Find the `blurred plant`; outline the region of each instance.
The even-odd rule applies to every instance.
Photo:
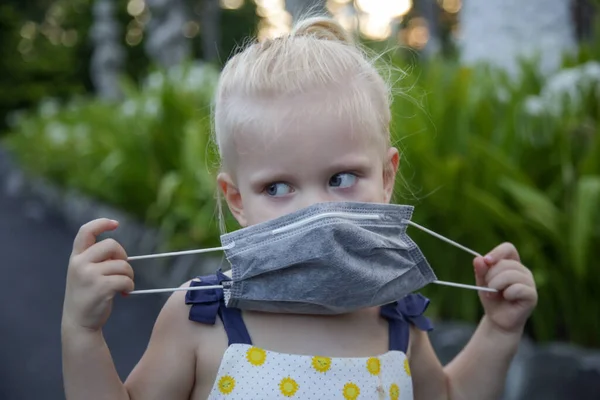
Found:
[[[595,294],[599,279],[592,252],[600,246],[600,72],[600,64],[592,62],[564,70],[546,80],[534,74],[535,68],[523,66],[522,81],[512,82],[499,73],[483,69],[468,69],[445,62],[432,62],[425,68],[402,79],[403,86],[423,88],[419,96],[414,88],[408,96],[397,96],[393,111],[395,119],[394,135],[405,151],[401,171],[406,183],[400,200],[415,204],[415,219],[424,225],[480,252],[485,252],[504,241],[513,242],[519,250],[524,264],[531,268],[539,285],[540,303],[531,320],[530,331],[540,340],[567,339],[586,345],[600,345],[597,334],[600,330],[600,304]],[[414,232],[440,279],[472,283],[474,279],[470,257],[418,232]],[[431,305],[436,315],[474,320],[481,314],[475,293],[440,287],[429,287],[425,289],[435,300]]]
[[[5,116],[13,111],[38,106],[40,101],[50,97],[63,100],[75,95],[83,95],[94,91],[89,76],[92,44],[89,38],[92,21],[92,0],[33,0],[29,1],[5,0],[0,5],[0,135],[6,130]],[[124,31],[120,40],[127,53],[126,72],[128,78],[137,81],[144,78],[151,67],[150,62],[144,50],[143,41],[144,23],[152,17],[147,13],[136,18],[129,13],[128,6],[132,2],[116,1],[118,19]],[[220,57],[219,61],[224,62],[238,45],[255,32],[258,22],[254,1],[240,2],[240,8],[222,10],[219,25],[222,41],[216,50]],[[203,2],[195,0],[190,0],[189,22],[193,28],[202,10],[196,6]],[[194,47],[194,58],[203,58],[201,47],[202,33],[188,37]]]
[[[215,195],[216,184],[211,173],[216,160],[210,146],[210,100],[217,77],[217,70],[207,66],[188,66],[165,72],[154,72],[138,87],[129,83],[125,85],[125,100],[118,104],[75,98],[64,109],[50,101],[43,102],[35,114],[27,117],[12,117],[16,133],[7,137],[7,144],[15,150],[24,166],[32,173],[43,175],[62,186],[75,189],[123,209],[150,225],[159,227],[172,240],[164,246],[175,248],[202,243],[218,243],[218,225],[215,219]]]
[[[90,56],[87,41],[87,27],[90,23],[90,13],[86,7],[88,0],[55,0],[49,7],[48,2],[39,0],[28,2],[10,0],[0,3],[0,71],[0,132],[6,128],[4,117],[11,110],[29,107],[46,97],[67,98],[75,94],[84,93],[89,85],[87,74],[87,61]]]
[[[411,72],[398,77],[400,86],[412,89],[395,95],[393,136],[403,151],[397,201],[416,205],[414,220],[482,253],[504,241],[512,241],[519,249],[524,263],[532,269],[539,285],[540,303],[528,331],[540,340],[567,339],[583,344],[599,346],[600,306],[594,293],[600,282],[592,256],[600,241],[600,188],[599,83],[596,64],[578,64],[548,80],[537,75],[536,69],[523,64],[521,81],[517,82],[485,68],[468,69],[448,61],[432,60],[425,66],[406,66],[403,60],[394,61]],[[127,85],[123,104],[105,104],[92,100],[75,100],[63,108],[47,102],[32,114],[19,118],[6,141],[31,173],[41,174],[66,187],[73,187],[128,211],[149,224],[157,226],[171,239],[164,250],[218,245],[219,233],[216,214],[214,167],[217,159],[210,143],[210,99],[218,72],[208,67],[192,67],[169,73],[153,72],[141,86]],[[440,279],[469,283],[474,280],[470,257],[420,232],[412,232]],[[481,312],[475,292],[429,285],[424,291],[432,297],[431,315],[475,321]],[[564,74],[577,76],[572,82],[588,79],[586,85],[569,86],[566,93],[553,89]]]

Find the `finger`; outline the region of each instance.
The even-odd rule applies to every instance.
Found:
[[[127,261],[118,259],[120,260],[113,260],[105,261],[101,263],[92,266],[97,269],[99,273],[105,276],[116,275],[123,275],[128,277],[132,280],[134,280],[134,271],[130,264]]]
[[[521,272],[527,275],[532,277],[531,272],[519,262],[514,260],[501,260],[496,264],[490,267],[488,272],[485,277],[486,282],[490,281],[498,275],[506,271],[513,270]]]
[[[127,254],[123,248],[115,239],[110,238],[101,241],[88,248],[81,256],[85,258],[86,261],[93,263],[98,263],[112,259],[119,260],[127,260]]]
[[[493,265],[499,261],[504,259],[508,259],[513,260],[520,262],[520,257],[516,248],[513,244],[509,243],[502,243],[487,254],[485,255],[484,260],[488,265]]]
[[[476,257],[473,262],[475,274],[476,286],[486,286],[486,277],[490,268],[484,261],[483,257]]]
[[[118,222],[110,219],[100,218],[89,222],[83,225],[80,229],[74,240],[73,247],[73,255],[77,255],[82,253],[96,242],[96,237],[102,233],[107,231],[111,231],[117,228]]]
[[[128,276],[122,275],[112,275],[106,276],[103,280],[103,290],[107,296],[113,297],[115,293],[121,292],[122,293],[127,293],[134,290],[134,282]]]
[[[522,283],[517,283],[508,287],[503,293],[503,297],[508,301],[531,301],[533,302],[537,301],[537,293],[535,288]]]
[[[524,284],[529,286],[533,286],[532,283],[531,278],[526,274],[521,271],[512,270],[508,270],[498,275],[488,282],[488,287],[493,288],[499,291],[503,291],[508,287],[515,284],[519,283]]]

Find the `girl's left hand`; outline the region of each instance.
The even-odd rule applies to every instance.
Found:
[[[478,292],[487,317],[499,330],[511,333],[521,333],[526,322],[536,305],[538,298],[535,282],[531,271],[521,264],[518,252],[514,245],[507,243],[503,243],[495,248],[484,257],[475,257],[474,264],[477,285],[497,289],[499,293],[485,292]]]

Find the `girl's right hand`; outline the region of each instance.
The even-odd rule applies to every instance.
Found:
[[[96,237],[102,233],[116,229],[118,225],[117,221],[106,219],[96,219],[82,226],[75,238],[68,268],[65,296],[63,310],[63,323],[92,331],[99,331],[106,322],[110,314],[115,293],[132,291],[134,287],[134,272],[127,260],[127,254],[121,245],[113,239],[106,239],[96,243]]]

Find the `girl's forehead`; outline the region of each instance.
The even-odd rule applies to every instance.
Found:
[[[287,128],[277,132],[250,132],[246,135],[240,135],[236,144],[235,167],[237,176],[241,178],[245,176],[260,181],[259,177],[280,174],[291,176],[337,173],[341,170],[358,168],[373,163],[379,162],[381,154],[379,141],[373,140],[373,136],[370,132],[354,131],[345,122],[339,122],[334,119],[310,120],[296,124],[291,124]]]
[[[217,132],[223,163],[228,167],[233,167],[249,157],[268,158],[283,156],[290,158],[309,160],[323,154],[342,154],[346,152],[355,152],[357,147],[375,147],[384,152],[389,140],[387,136],[387,127],[368,96],[363,97],[351,95],[347,92],[335,92],[319,91],[300,96],[281,96],[277,98],[251,98],[237,97],[225,99],[216,114]]]
[[[299,112],[296,116],[289,115],[280,117],[270,121],[265,121],[257,126],[250,126],[246,129],[236,132],[234,139],[236,151],[240,155],[249,153],[268,154],[275,152],[284,152],[288,154],[297,153],[308,153],[326,151],[333,153],[352,151],[357,147],[369,147],[378,142],[375,138],[377,134],[352,120],[324,112],[320,114],[303,114]]]

